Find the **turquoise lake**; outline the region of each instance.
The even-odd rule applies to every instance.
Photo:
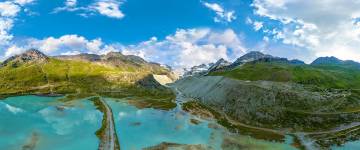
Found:
[[[2,101],[0,101],[0,150],[16,150],[28,148],[31,149],[47,150],[86,149],[95,149],[98,145],[98,139],[94,133],[101,125],[102,114],[98,111],[95,108],[90,101],[86,100],[77,101],[72,107],[66,106],[55,100],[57,98],[32,96],[21,96],[17,97],[12,97]]]
[[[96,109],[92,102],[86,99],[65,103],[58,101],[56,97],[43,97],[30,95],[26,96],[11,97],[0,101],[0,150],[19,150],[23,149],[46,150],[98,150],[99,140],[94,133],[101,127],[102,113]],[[254,149],[296,149],[290,145],[291,141],[280,143],[254,139],[248,136],[236,135],[230,133],[225,129],[218,125],[213,121],[203,120],[185,112],[179,107],[168,111],[149,108],[140,109],[127,103],[126,100],[120,100],[105,98],[105,100],[112,109],[114,118],[115,126],[120,145],[122,150],[139,150],[148,147],[154,146],[164,142],[184,144],[200,144],[206,147],[206,149],[220,150],[225,138],[236,139],[237,143],[243,146]],[[358,148],[357,142],[350,142],[343,147],[332,147],[336,149]],[[197,124],[191,123],[192,118],[201,122]]]

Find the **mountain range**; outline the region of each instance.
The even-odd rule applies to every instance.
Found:
[[[163,75],[171,79],[175,79],[174,74],[168,69],[163,67],[159,64],[148,62],[139,57],[130,55],[123,55],[117,52],[112,52],[105,55],[86,54],[82,54],[70,56],[47,56],[38,50],[32,49],[18,55],[12,56],[0,64],[0,92],[2,95],[25,94],[69,94],[73,93],[88,94],[116,94],[120,96],[125,95],[132,94],[140,96],[169,97],[173,97],[173,93],[169,89],[165,89],[159,84],[152,85],[154,78],[152,78],[152,74]]]

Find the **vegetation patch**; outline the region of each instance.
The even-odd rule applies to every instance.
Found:
[[[89,100],[93,102],[93,103],[96,107],[96,109],[103,113],[103,116],[101,128],[96,131],[96,134],[99,139],[104,140],[106,132],[105,134],[105,132],[107,124],[106,118],[108,117],[106,112],[106,108],[105,107],[100,100],[100,98],[98,97],[94,97],[90,99]]]
[[[0,68],[0,92],[1,97],[7,97],[13,95],[47,94],[71,94],[62,100],[66,100],[64,101],[82,97],[98,95],[119,98],[131,96],[142,97],[150,97],[156,99],[171,99],[175,97],[174,93],[169,89],[165,88],[161,89],[153,88],[148,88],[135,84],[140,80],[141,80],[150,74],[163,74],[167,72],[159,67],[153,66],[149,68],[137,66],[132,64],[127,65],[126,63],[121,66],[116,66],[76,60],[61,60],[53,58],[48,58],[47,61],[32,61],[21,64],[17,64],[15,68],[13,65],[7,65]]]
[[[194,115],[207,119],[214,119],[221,125],[225,127],[231,131],[235,133],[238,133],[242,135],[249,135],[253,137],[258,139],[262,139],[272,141],[284,141],[284,135],[277,133],[272,132],[263,130],[256,128],[249,127],[234,123],[234,121],[230,121],[225,114],[219,113],[221,111],[214,110],[214,109],[204,105],[195,101],[191,101],[184,103],[182,106],[183,110],[188,112]]]
[[[335,145],[338,146],[340,146],[347,142],[353,141],[357,141],[360,137],[360,126],[357,126],[353,127],[336,132],[324,133],[315,134],[309,135],[307,136],[315,140],[316,144],[317,144],[321,147],[326,148],[328,148]]]
[[[295,65],[283,63],[259,62],[251,62],[243,65],[235,69],[227,71],[213,72],[208,75],[215,76],[223,76],[241,80],[257,81],[260,80],[272,81],[281,82],[292,82],[307,85],[316,86],[316,88],[325,89],[335,88],[336,89],[360,89],[360,70],[351,68],[338,66],[328,65],[327,66],[323,65]]]

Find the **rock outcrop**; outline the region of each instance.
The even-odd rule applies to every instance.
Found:
[[[21,54],[13,56],[7,59],[2,63],[1,62],[0,67],[9,65],[10,64],[14,67],[16,67],[21,64],[36,61],[45,61],[49,58],[46,55],[39,51],[35,49],[31,49]]]
[[[211,63],[209,64],[203,64],[196,66],[191,67],[189,70],[185,69],[184,71],[185,71],[183,75],[183,77],[185,77],[197,75],[203,75],[207,73],[209,68],[214,64]]]
[[[239,65],[244,63],[253,61],[265,58],[274,58],[273,56],[261,53],[261,52],[256,51],[252,51],[238,58],[233,64],[234,65]]]
[[[225,68],[230,65],[231,65],[231,62],[225,60],[225,59],[222,58],[220,59],[215,63],[208,69],[208,72],[212,72],[224,69]]]
[[[167,84],[175,82],[174,81],[174,80],[170,78],[166,75],[156,75],[154,74],[152,75],[155,80],[162,85],[166,85]]]

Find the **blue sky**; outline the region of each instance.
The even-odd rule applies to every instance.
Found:
[[[36,48],[49,55],[68,55],[82,53],[89,53],[104,54],[110,51],[120,51],[126,54],[138,55],[148,60],[170,65],[176,68],[184,68],[203,63],[209,63],[224,58],[231,61],[249,51],[260,51],[282,57],[295,58],[309,62],[320,56],[336,56],[342,59],[360,60],[360,18],[360,1],[343,1],[329,0],[317,2],[294,0],[175,0],[41,0],[1,0],[0,5],[0,61],[12,55],[18,54],[30,48]]]

